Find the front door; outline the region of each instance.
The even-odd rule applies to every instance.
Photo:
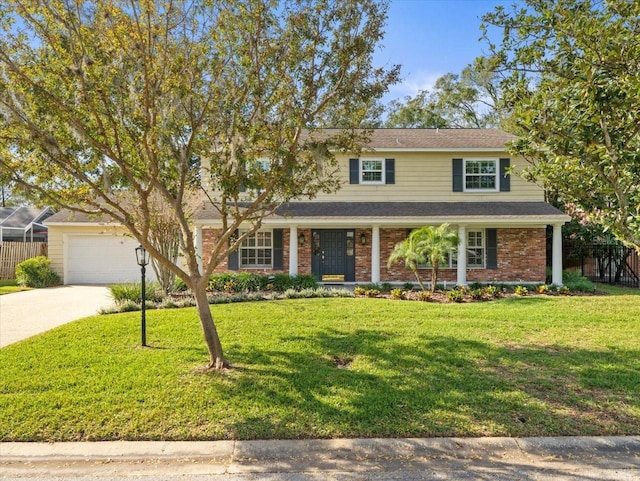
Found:
[[[313,250],[312,255],[312,272],[317,279],[323,282],[351,282],[355,281],[355,232],[352,230],[314,230],[312,233]]]

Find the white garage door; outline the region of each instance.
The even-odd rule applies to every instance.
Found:
[[[67,244],[65,248],[65,284],[105,284],[129,282],[140,282],[141,276],[141,270],[136,261],[135,248],[139,245],[137,241],[128,237],[107,235],[70,235],[67,239]],[[155,280],[155,275],[152,266],[148,264],[145,277],[149,280]]]

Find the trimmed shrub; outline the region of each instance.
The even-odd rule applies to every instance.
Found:
[[[307,289],[318,289],[318,282],[314,276],[310,275],[298,275],[291,277],[292,281],[292,285],[294,289],[300,290]]]
[[[595,284],[590,281],[590,280],[583,276],[580,270],[573,271],[565,270],[563,273],[563,284],[572,292],[596,292]]]
[[[470,297],[474,300],[482,300],[484,296],[484,290],[481,288],[470,289]]]
[[[25,260],[17,265],[15,270],[16,280],[19,285],[29,287],[40,288],[58,285],[62,282],[60,278],[50,267],[50,260],[43,256],[39,256]]]
[[[222,273],[220,274],[212,274],[209,279],[208,286],[208,290],[216,291],[220,292],[225,291],[225,286],[229,287],[232,284],[228,284],[233,281],[233,275],[229,273]]]
[[[548,295],[552,293],[552,290],[550,286],[546,284],[542,284],[542,285],[537,286],[537,290],[538,294]]]
[[[354,294],[364,296],[366,292],[367,289],[361,286],[356,286],[354,289]]]
[[[289,289],[293,288],[293,282],[291,276],[287,274],[279,273],[273,276],[272,285],[273,283],[273,290],[277,292],[284,292]]]
[[[528,291],[527,287],[521,285],[517,285],[513,293],[517,296],[527,296],[529,291]]]
[[[417,294],[417,299],[420,301],[426,302],[431,300],[431,296],[432,296],[430,291],[419,291]]]
[[[405,293],[402,289],[398,288],[397,288],[390,290],[391,297],[394,299],[401,300],[405,299]]]
[[[109,289],[112,297],[117,304],[123,304],[126,302],[131,302],[136,303],[139,307],[141,298],[141,283],[125,283],[110,285]],[[152,302],[159,302],[163,300],[164,294],[160,284],[156,282],[148,282],[145,287],[145,300]]]
[[[446,292],[446,296],[449,301],[459,303],[463,301],[464,297],[464,295],[462,291],[457,289],[453,289]]]
[[[500,297],[501,293],[501,290],[497,287],[493,285],[490,285],[486,287],[485,286],[484,290],[487,295],[491,297],[496,298]]]

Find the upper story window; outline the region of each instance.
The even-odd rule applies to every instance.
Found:
[[[349,184],[373,184],[377,185],[384,184],[395,184],[395,159],[389,158],[385,159],[379,158],[353,158],[349,160]]]
[[[469,159],[465,160],[464,181],[465,191],[498,191],[499,182],[497,173],[498,171],[497,159],[493,159],[489,160],[485,159]]]
[[[372,184],[384,184],[384,159],[361,159],[361,164],[360,169],[361,173],[360,177],[363,184],[369,183]]]
[[[271,231],[257,231],[244,239],[239,249],[240,268],[264,268],[271,267],[273,263],[273,237]]]
[[[452,161],[452,192],[508,192],[511,190],[510,171],[510,158],[505,158],[496,159],[488,158],[471,158],[467,159],[455,158]]]

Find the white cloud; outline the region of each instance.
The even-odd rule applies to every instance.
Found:
[[[403,99],[407,96],[415,96],[419,91],[424,90],[431,91],[435,84],[436,80],[445,74],[418,70],[416,72],[407,74],[400,83],[397,84],[390,87],[389,91],[385,96],[387,100],[398,99]]]

